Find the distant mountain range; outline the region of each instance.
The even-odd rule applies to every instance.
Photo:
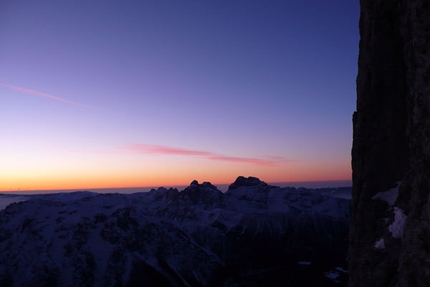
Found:
[[[351,188],[335,188],[313,189],[271,186],[255,178],[238,177],[225,193],[207,182],[199,184],[196,180],[183,190],[161,188],[145,193],[121,194],[101,194],[89,192],[76,192],[13,197],[9,195],[0,196],[0,203],[12,203],[0,211],[0,286],[346,286],[347,279],[346,262],[349,222],[349,200],[340,195],[350,193]]]

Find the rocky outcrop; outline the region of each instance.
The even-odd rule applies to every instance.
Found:
[[[255,186],[268,186],[266,183],[255,177],[249,177],[240,176],[234,181],[236,182],[232,183],[229,187],[229,190],[232,190],[240,187]]]
[[[353,181],[352,210],[349,257],[350,286],[430,286],[430,2],[426,0],[361,0],[359,69],[357,79],[357,109],[353,117],[354,132],[352,154]]]

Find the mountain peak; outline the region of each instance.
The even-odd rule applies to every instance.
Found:
[[[260,185],[265,186],[269,186],[265,182],[260,180],[259,178],[250,176],[249,177],[239,176],[235,181],[234,183],[229,186],[228,190],[232,190],[243,186],[258,186]]]

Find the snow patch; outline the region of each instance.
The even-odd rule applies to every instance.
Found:
[[[404,213],[403,210],[397,207],[394,207],[394,221],[388,228],[389,230],[392,234],[393,238],[402,238],[404,229],[405,221],[407,217]]]
[[[301,265],[309,265],[312,263],[308,261],[299,261],[298,264]]]
[[[340,271],[338,272],[348,273],[348,270],[346,270],[341,267],[335,267],[335,270]]]
[[[378,241],[375,242],[374,247],[377,249],[385,249],[385,243],[384,238],[381,237]]]
[[[12,195],[8,196],[9,195],[5,195],[0,197],[0,210],[2,210],[6,208],[10,204],[22,201],[28,200],[28,197],[22,196],[16,196]]]
[[[336,279],[339,277],[339,272],[335,271],[329,271],[324,273],[325,277],[326,277],[330,279],[336,283],[340,283],[340,281]]]
[[[374,200],[378,199],[386,202],[391,206],[392,206],[397,198],[398,194],[399,186],[401,185],[401,181],[400,181],[396,183],[396,187],[393,188],[387,191],[379,192],[372,197],[371,199]]]
[[[338,280],[341,273],[347,273],[349,272],[341,267],[337,267],[333,270],[331,270],[327,272],[324,272],[324,276],[336,283],[342,283],[340,282],[342,281]]]

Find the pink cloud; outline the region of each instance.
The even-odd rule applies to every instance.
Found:
[[[200,156],[207,157],[215,155],[209,152],[208,152],[196,150],[192,150],[177,148],[162,146],[158,145],[136,144],[132,144],[125,147],[128,149],[135,152],[140,153],[156,154],[173,155],[181,155],[196,156]]]
[[[272,166],[282,162],[290,161],[288,159],[281,157],[254,158],[240,157],[235,157],[222,155],[211,152],[198,150],[194,150],[178,148],[170,147],[159,145],[137,144],[131,144],[124,147],[122,147],[135,153],[146,154],[171,155],[186,156],[190,156],[203,157],[209,160],[217,161],[221,161],[233,163],[239,163],[255,165],[262,166]]]
[[[253,158],[234,157],[226,156],[212,156],[208,158],[211,160],[230,162],[239,163],[245,163],[254,165],[267,166],[275,165],[277,163],[276,162],[272,160]]]
[[[67,104],[79,106],[87,108],[92,108],[89,106],[85,105],[75,102],[65,99],[48,94],[33,90],[17,86],[15,86],[3,83],[0,83],[0,86],[7,88],[7,89],[17,91],[31,95],[47,98],[53,100],[62,102]]]

